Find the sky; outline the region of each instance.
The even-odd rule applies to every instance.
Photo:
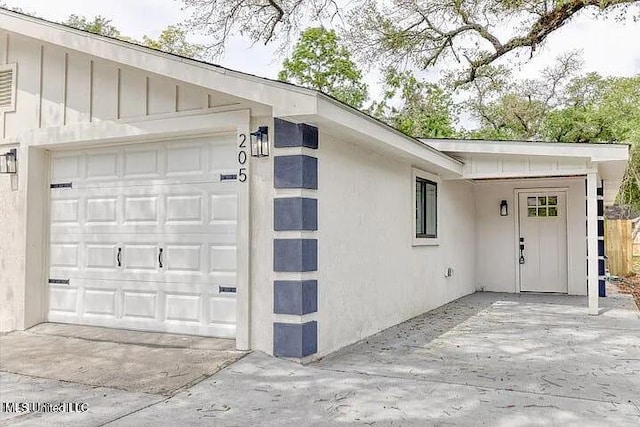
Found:
[[[552,34],[545,45],[537,50],[534,58],[518,68],[516,76],[534,77],[539,69],[552,63],[553,59],[564,52],[580,48],[585,63],[584,71],[595,71],[604,75],[627,76],[640,73],[640,23],[631,21],[621,22],[611,19],[596,19],[591,16],[580,16]],[[101,15],[109,19],[125,35],[138,39],[145,35],[155,38],[167,25],[176,24],[187,18],[188,13],[181,10],[182,3],[176,0],[3,0],[9,6],[19,7],[26,11],[53,21],[64,21],[71,13],[90,17]],[[214,61],[228,68],[275,79],[284,58],[281,54],[275,54],[276,46],[266,46],[235,36],[227,47],[225,56]],[[366,77],[373,98],[380,94],[379,84],[380,74],[372,70]],[[207,43],[205,39],[194,36],[191,41]]]

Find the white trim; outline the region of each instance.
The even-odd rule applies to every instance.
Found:
[[[439,150],[446,152],[506,155],[538,156],[573,157],[588,158],[594,162],[622,160],[626,161],[629,157],[629,145],[625,144],[595,143],[564,143],[521,141],[499,141],[465,140],[427,139],[420,139],[425,143]]]
[[[413,247],[422,246],[435,246],[440,244],[441,237],[441,223],[442,219],[441,214],[441,203],[442,205],[441,194],[442,181],[439,176],[416,168],[412,168],[411,183],[412,189],[411,193],[412,195],[411,204],[412,208],[411,223],[412,224],[411,229],[412,230],[411,241]],[[434,238],[416,236],[416,220],[415,216],[416,194],[416,178],[421,178],[436,183],[436,237]]]
[[[423,143],[416,139],[407,136],[393,128],[379,122],[363,113],[347,108],[325,95],[318,94],[318,107],[316,118],[325,119],[325,132],[341,129],[343,133],[358,134],[365,138],[367,147],[384,154],[391,154],[404,159],[416,167],[427,169],[446,178],[462,178],[464,163]],[[313,121],[313,116],[308,118]]]
[[[236,111],[198,115],[183,116],[125,123],[104,121],[24,131],[18,138],[24,144],[44,147],[75,147],[84,148],[97,144],[115,144],[125,142],[132,142],[149,141],[174,137],[183,137],[214,132],[231,131],[236,131],[239,124],[248,123],[250,116],[250,110],[238,110]]]
[[[515,273],[516,293],[521,293],[521,279],[519,259],[520,253],[519,245],[520,233],[520,194],[533,193],[555,192],[560,193],[564,193],[565,205],[565,218],[566,236],[567,242],[566,246],[567,256],[567,294],[569,294],[570,283],[572,283],[573,275],[569,266],[571,266],[572,240],[571,227],[569,227],[569,219],[570,215],[569,206],[569,187],[540,187],[536,188],[514,188],[514,199],[516,208],[515,221],[515,255],[514,259],[515,267]]]
[[[540,171],[530,172],[523,176],[521,172],[508,173],[503,172],[493,173],[471,173],[463,175],[465,179],[518,179],[541,178],[550,178],[548,179],[557,178],[579,176],[583,176],[591,172],[595,171],[595,169],[576,169],[572,170]]]
[[[251,350],[251,335],[250,331],[251,323],[251,183],[253,179],[253,159],[249,154],[247,164],[247,181],[238,183],[237,197],[236,254],[237,267],[236,272],[236,349],[241,350]],[[249,148],[250,118],[248,114],[243,121],[237,122],[237,142],[241,133],[247,135],[247,146]]]

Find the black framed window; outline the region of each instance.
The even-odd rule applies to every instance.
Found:
[[[418,177],[416,180],[416,238],[437,238],[437,183]]]

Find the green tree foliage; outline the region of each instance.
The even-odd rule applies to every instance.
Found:
[[[345,47],[340,45],[339,40],[335,32],[321,27],[307,28],[302,34],[293,51],[291,57],[284,60],[278,79],[321,91],[356,108],[361,108],[367,97],[367,86],[362,80],[362,73],[351,59],[351,54]]]
[[[70,15],[68,19],[63,24],[86,31],[135,43],[152,48],[187,57],[198,58],[203,56],[206,51],[205,47],[201,45],[188,42],[186,38],[186,32],[178,26],[171,25],[162,31],[157,39],[144,35],[142,41],[138,41],[129,37],[122,35],[120,31],[113,25],[111,20],[99,15],[92,18],[76,15]]]
[[[596,73],[576,74],[580,65],[579,61],[567,61],[567,57],[562,57],[555,66],[545,69],[537,79],[515,81],[507,69],[498,67],[488,67],[468,86],[473,92],[466,109],[479,121],[479,129],[464,133],[467,137],[498,140],[517,139],[580,143],[615,142],[631,144],[631,159],[618,199],[620,203],[631,205],[635,211],[640,212],[640,75],[629,77],[603,77]]]
[[[203,45],[188,42],[186,38],[186,33],[181,27],[174,25],[170,25],[162,31],[157,39],[154,39],[147,36],[143,36],[142,44],[151,48],[182,56],[194,58],[201,58],[206,50]]]
[[[471,137],[481,139],[522,139],[526,140],[541,139],[541,129],[550,113],[563,102],[564,93],[572,78],[583,65],[578,52],[573,52],[558,57],[554,64],[543,69],[537,79],[516,80],[509,69],[503,66],[490,66],[483,68],[475,80],[463,87],[469,90],[470,98],[467,104],[467,111],[480,123],[480,128],[467,134]]]
[[[120,31],[113,25],[111,20],[99,15],[92,18],[71,14],[63,24],[86,31],[114,38],[122,38]]]
[[[366,60],[378,64],[382,61],[387,65],[410,63],[422,69],[444,62],[451,65],[452,59],[463,66],[458,83],[473,81],[481,70],[499,59],[507,56],[512,60],[519,55],[530,56],[558,29],[571,24],[575,17],[591,13],[598,17],[637,18],[640,7],[640,0],[384,0],[352,0],[347,2],[336,0],[181,0],[186,10],[192,13],[188,26],[211,36],[213,50],[221,52],[227,39],[234,34],[243,34],[258,42],[268,43],[277,40],[290,41],[290,35],[312,22],[330,22],[349,34],[345,39],[354,44]]]
[[[619,142],[631,144],[631,158],[618,199],[619,203],[631,205],[636,212],[640,212],[640,75],[629,77],[616,77],[604,78],[595,73],[591,73],[572,80],[566,91],[563,105],[549,113],[541,130],[544,139],[562,142]]]
[[[420,80],[412,73],[408,71],[400,72],[392,68],[386,68],[384,75],[385,90],[382,100],[374,103],[370,106],[368,112],[406,134],[415,137],[425,137],[440,138],[453,137],[456,133],[454,125],[457,109],[449,93],[437,85]]]

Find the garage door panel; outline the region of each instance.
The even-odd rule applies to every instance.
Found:
[[[235,142],[235,137],[225,144],[217,146],[211,147],[210,154],[210,173],[217,173],[229,171],[235,171],[236,167],[237,157]]]
[[[235,335],[236,293],[236,264],[237,178],[223,180],[221,175],[235,175],[236,165],[235,133],[218,138],[197,138],[190,141],[152,143],[52,155],[52,183],[65,184],[51,189],[51,231],[50,278],[69,281],[67,285],[55,280],[50,286],[50,320],[101,326],[230,337]]]
[[[71,314],[75,315],[76,311],[78,289],[74,288],[70,288],[66,286],[50,285],[49,302],[50,308],[50,312],[54,313]]]
[[[91,197],[86,199],[85,222],[87,224],[98,224],[103,225],[108,224],[114,226],[118,225],[118,197],[111,197],[99,196],[97,197]]]
[[[81,169],[82,157],[80,154],[71,155],[65,154],[55,156],[52,161],[51,173],[53,181],[76,180],[82,177]]]
[[[177,294],[167,293],[165,296],[165,310],[166,320],[173,323],[180,322],[185,322],[198,323],[202,322],[202,312],[201,308],[202,300],[200,294]]]
[[[110,151],[108,152],[104,152],[92,154],[87,154],[85,158],[86,172],[85,176],[87,180],[107,180],[111,181],[119,179],[119,163],[120,157],[118,151]]]
[[[110,290],[86,288],[84,292],[83,311],[83,316],[98,316],[114,318],[116,317],[116,289]]]
[[[124,225],[144,223],[151,223],[157,225],[161,223],[159,208],[159,196],[155,195],[148,196],[124,196],[124,216],[122,224]]]
[[[180,273],[184,272],[201,274],[204,256],[202,245],[194,245],[184,244],[180,245],[174,244],[168,244],[166,251],[166,271]]]
[[[160,178],[163,174],[160,168],[160,164],[161,150],[156,148],[150,148],[146,149],[125,150],[124,155],[124,163],[123,178],[127,180],[142,178]]]
[[[236,272],[236,246],[228,246],[210,245],[210,264],[211,272]]]
[[[117,267],[118,252],[120,252],[120,256],[122,256],[121,251],[117,245],[113,243],[104,243],[100,244],[88,244],[85,246],[86,250],[86,260],[85,269],[94,269],[104,271],[106,271],[111,274],[115,273],[118,266]]]
[[[60,199],[58,200],[52,200],[51,205],[51,220],[52,224],[64,226],[80,226],[80,201],[76,199]]]
[[[217,324],[224,323],[230,324],[235,322],[236,314],[236,299],[234,298],[214,296],[210,296],[208,300],[209,308],[209,313],[211,313],[213,319],[209,319],[209,323]]]
[[[81,268],[79,253],[80,255],[80,244],[72,241],[68,243],[54,242],[50,244],[50,263],[52,267],[68,269],[77,269]]]
[[[204,144],[188,145],[177,144],[172,146],[167,147],[166,164],[166,176],[172,177],[184,175],[202,175],[205,173],[204,166]]]
[[[148,270],[157,271],[160,267],[160,249],[158,245],[136,244],[125,244],[123,250],[124,254],[123,269],[125,274],[129,271],[133,272],[141,270],[143,271]]]
[[[166,201],[166,219],[165,224],[172,225],[204,225],[204,211],[203,194],[194,194],[174,193],[167,195]]]
[[[237,217],[237,204],[238,202],[236,194],[221,195],[219,194],[209,194],[211,210],[210,211],[209,223],[211,224],[223,221],[231,221],[235,222]]]
[[[138,319],[155,320],[159,318],[158,311],[158,294],[154,292],[143,292],[139,291],[125,290],[123,293],[123,317],[126,318]]]

